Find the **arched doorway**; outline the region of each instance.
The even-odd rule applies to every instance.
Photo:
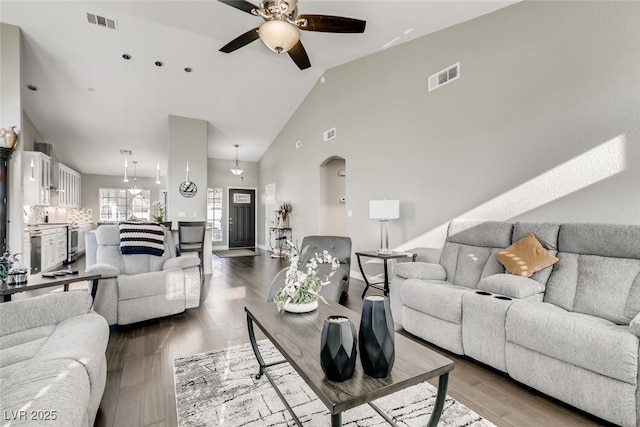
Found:
[[[320,166],[320,219],[319,230],[321,235],[325,235],[346,236],[347,229],[346,224],[346,160],[341,157],[334,156],[325,160]]]

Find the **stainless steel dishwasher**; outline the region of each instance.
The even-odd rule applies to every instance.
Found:
[[[39,230],[35,230],[30,232],[31,251],[30,257],[31,261],[31,274],[39,273],[41,270],[42,243],[42,232]]]

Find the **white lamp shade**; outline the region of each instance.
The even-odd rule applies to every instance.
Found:
[[[399,200],[369,200],[369,218],[372,219],[384,220],[393,219],[399,219]]]
[[[270,50],[280,53],[289,51],[299,40],[299,30],[293,25],[285,21],[275,20],[263,23],[258,30],[259,37]]]

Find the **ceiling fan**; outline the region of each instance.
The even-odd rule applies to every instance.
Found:
[[[298,15],[297,0],[262,0],[259,7],[245,0],[218,0],[223,3],[250,14],[263,18],[265,23],[246,32],[222,47],[220,51],[226,53],[230,53],[260,38],[269,49],[278,53],[287,52],[296,65],[302,70],[311,67],[309,58],[300,40],[299,30],[339,33],[364,33],[366,21],[350,18],[325,15],[312,15],[308,14]]]

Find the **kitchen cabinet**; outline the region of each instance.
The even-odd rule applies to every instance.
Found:
[[[42,229],[41,260],[41,271],[47,271],[62,264],[66,258],[67,254],[67,234],[66,227],[55,227],[55,228]]]
[[[59,207],[74,208],[79,208],[81,204],[81,174],[61,163],[57,163],[53,172],[54,176],[57,181],[57,186],[59,197]]]
[[[24,205],[39,205],[48,206],[50,203],[50,184],[51,162],[50,157],[43,153],[39,152],[35,152],[23,151],[23,179],[24,201]]]

